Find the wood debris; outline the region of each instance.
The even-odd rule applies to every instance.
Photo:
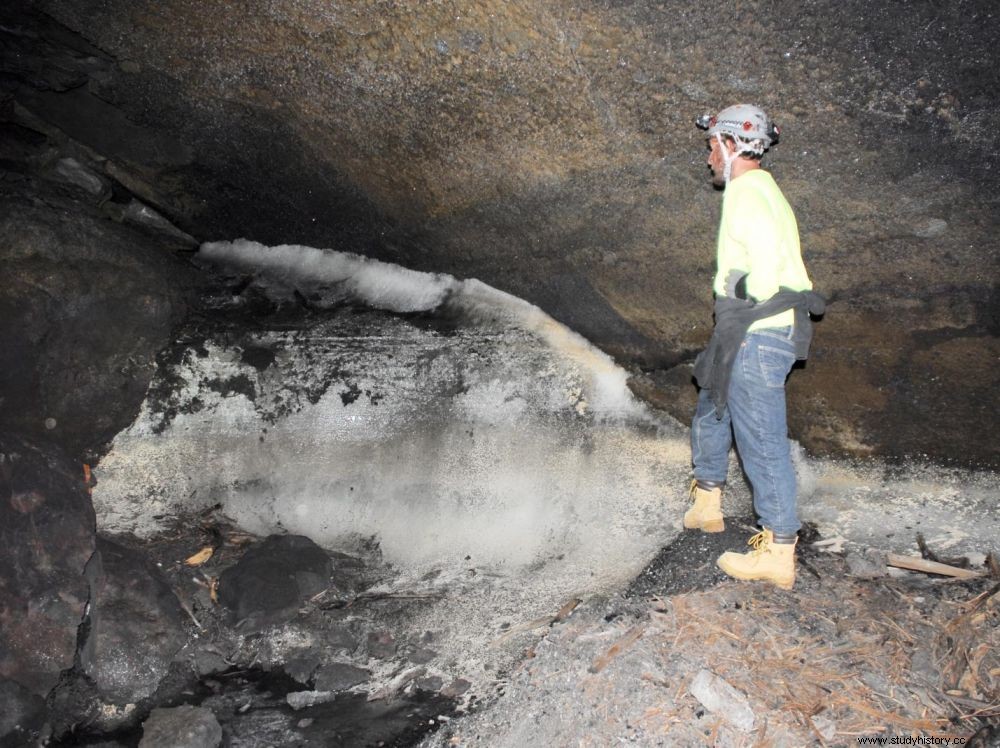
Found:
[[[184,563],[188,566],[199,566],[207,562],[214,554],[214,548],[211,546],[205,546],[197,552],[185,559]]]
[[[639,624],[634,626],[620,639],[616,642],[605,652],[594,660],[589,668],[589,672],[594,674],[599,673],[614,659],[642,637],[646,630],[647,624]]]
[[[842,558],[826,555],[811,558],[822,573],[817,582],[806,576],[789,594],[761,585],[726,583],[708,589],[648,600],[646,611],[631,628],[601,627],[597,631],[618,637],[608,650],[591,650],[598,636],[576,619],[555,635],[555,646],[572,647],[577,658],[587,657],[592,663],[583,679],[556,673],[547,677],[565,678],[570,696],[584,699],[608,730],[595,736],[593,745],[628,728],[642,730],[635,744],[712,745],[714,740],[740,746],[856,744],[856,736],[907,734],[938,738],[968,737],[990,721],[1000,718],[1000,581],[965,568],[947,584],[930,584],[916,576],[861,580],[845,575]],[[738,736],[714,715],[698,714],[699,704],[684,687],[690,675],[706,667],[747,696],[760,720],[752,735]],[[546,665],[530,664],[527,671],[542,674]],[[943,562],[916,558],[934,568]]]
[[[887,563],[891,566],[904,569],[964,579],[971,579],[984,576],[984,572],[976,571],[922,558],[889,553],[887,557]]]
[[[582,601],[578,598],[571,598],[553,615],[543,616],[507,629],[503,634],[492,642],[490,646],[495,647],[500,645],[519,634],[550,626],[563,621],[567,619]]]

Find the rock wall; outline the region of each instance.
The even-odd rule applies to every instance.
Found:
[[[833,299],[808,367],[792,376],[792,432],[814,452],[929,456],[981,465],[1000,464],[997,445],[980,438],[982,421],[996,408],[998,337],[996,169],[998,144],[996,13],[986,0],[938,5],[849,2],[746,2],[728,9],[692,2],[337,2],[305,0],[284,3],[171,0],[36,0],[25,10],[3,10],[15,74],[7,86],[7,116],[23,126],[50,129],[102,157],[105,175],[200,239],[234,238],[333,247],[484,281],[536,303],[634,369],[636,390],[686,420],[693,399],[688,363],[710,334],[713,240],[720,196],[708,184],[704,147],[692,117],[740,99],[758,102],[772,113],[785,132],[768,162],[798,213],[807,260],[817,286]]]

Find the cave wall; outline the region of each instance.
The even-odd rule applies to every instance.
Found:
[[[997,241],[998,69],[993,40],[1000,28],[991,2],[741,2],[730,4],[627,2],[283,2],[40,0],[6,8],[4,119],[86,152],[107,181],[154,208],[198,240],[235,238],[330,247],[485,281],[536,303],[634,369],[634,389],[686,421],[693,401],[689,363],[710,333],[714,235],[721,196],[710,186],[695,115],[744,99],[764,105],[784,130],[767,160],[799,217],[806,260],[817,287],[832,299],[808,365],[790,379],[791,431],[814,452],[896,455],[918,454],[981,465],[1000,465],[997,440],[982,439],[982,423],[996,413],[998,342]]]

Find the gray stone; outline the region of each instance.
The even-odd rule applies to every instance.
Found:
[[[333,663],[320,667],[315,676],[314,682],[316,690],[327,691],[342,691],[369,680],[371,676],[371,671],[345,663]]]
[[[204,707],[181,706],[173,708],[154,709],[142,726],[143,736],[139,744],[139,748],[215,748],[221,744],[223,735],[222,729],[212,711]]]
[[[328,588],[330,582],[331,562],[326,552],[307,537],[296,535],[272,535],[250,550],[233,566],[225,570],[220,578],[218,595],[221,603],[230,610],[231,616],[242,633],[251,633],[292,619],[304,601]]]
[[[383,631],[369,633],[367,640],[367,648],[370,656],[382,659],[389,659],[395,656],[397,648],[397,644],[390,632]]]
[[[286,699],[287,703],[295,710],[299,710],[334,700],[336,697],[336,692],[328,691],[311,690],[313,691],[304,691],[294,692],[287,694]]]
[[[409,652],[407,659],[416,664],[426,664],[438,656],[437,652],[425,647],[416,647]]]
[[[58,682],[61,671],[73,666],[78,631],[90,593],[83,572],[95,549],[95,514],[84,483],[83,467],[50,444],[0,431],[0,523],[4,538],[0,551],[0,677],[13,679],[32,692],[44,697]]]
[[[823,739],[829,743],[834,741],[837,733],[837,724],[831,719],[822,715],[817,715],[810,718],[813,724]]]
[[[80,649],[80,657],[84,672],[94,683],[103,697],[117,703],[129,703],[151,695],[167,672],[174,657],[187,640],[184,629],[187,619],[174,593],[160,570],[142,554],[104,538],[98,538],[96,554],[86,569],[92,585],[88,633]]]
[[[54,441],[75,456],[100,446],[134,419],[145,396],[155,367],[155,355],[164,345],[186,302],[186,290],[196,281],[190,269],[171,256],[168,243],[144,232],[108,220],[95,209],[86,214],[84,205],[47,196],[52,208],[0,199],[0,245],[4,266],[4,281],[0,288],[0,417],[8,428]]]
[[[866,548],[862,552],[851,550],[847,552],[845,559],[850,574],[855,577],[863,579],[872,579],[887,576],[886,553],[873,548]]]
[[[335,624],[328,629],[325,635],[325,639],[328,645],[335,649],[352,651],[358,647],[359,641],[349,624]]]
[[[147,205],[137,200],[133,199],[124,209],[122,213],[122,220],[166,235],[171,238],[194,248],[198,243],[196,239],[178,228],[169,221],[161,214]]]
[[[456,678],[448,686],[441,690],[442,695],[450,698],[454,698],[462,695],[471,687],[471,683],[463,678]]]
[[[440,676],[432,675],[418,679],[415,683],[417,687],[423,690],[436,692],[441,690],[443,686],[443,680]]]
[[[742,732],[753,731],[756,721],[755,715],[749,704],[746,696],[723,679],[706,669],[702,669],[696,675],[690,687],[691,693],[707,710],[720,716]]]
[[[224,671],[232,667],[231,663],[227,662],[225,658],[220,653],[207,649],[199,649],[194,654],[192,658],[192,665],[195,671],[199,676],[203,676]]]
[[[312,677],[318,666],[320,665],[321,659],[318,653],[312,650],[308,650],[291,658],[284,664],[283,668],[287,674],[299,683],[306,684]]]
[[[108,187],[105,181],[91,170],[72,157],[66,157],[59,160],[55,168],[55,173],[64,180],[81,188],[92,195],[97,196],[104,194]]]

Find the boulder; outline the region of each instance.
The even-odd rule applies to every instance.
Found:
[[[136,416],[156,366],[156,352],[166,344],[170,331],[186,309],[183,272],[166,243],[134,229],[95,215],[87,206],[73,201],[56,202],[64,209],[56,210],[0,195],[0,257],[6,270],[0,293],[0,417],[15,429],[54,441],[75,456],[96,451]]]
[[[292,619],[304,601],[326,589],[330,583],[331,561],[327,553],[309,538],[298,535],[272,535],[246,552],[236,564],[224,571],[219,580],[219,601],[230,610],[232,621],[244,633],[254,632]]]
[[[142,554],[104,538],[99,538],[95,557],[87,569],[94,589],[86,636],[81,644],[81,663],[84,673],[93,681],[102,699],[114,703],[135,702],[151,695],[167,672],[174,656],[187,640],[184,628],[185,616],[177,598],[160,570]]]
[[[32,692],[44,697],[57,682],[62,671],[73,667],[79,629],[90,592],[83,572],[95,549],[95,514],[84,480],[84,467],[53,446],[8,433],[0,433],[0,612],[0,676],[17,682]]]

